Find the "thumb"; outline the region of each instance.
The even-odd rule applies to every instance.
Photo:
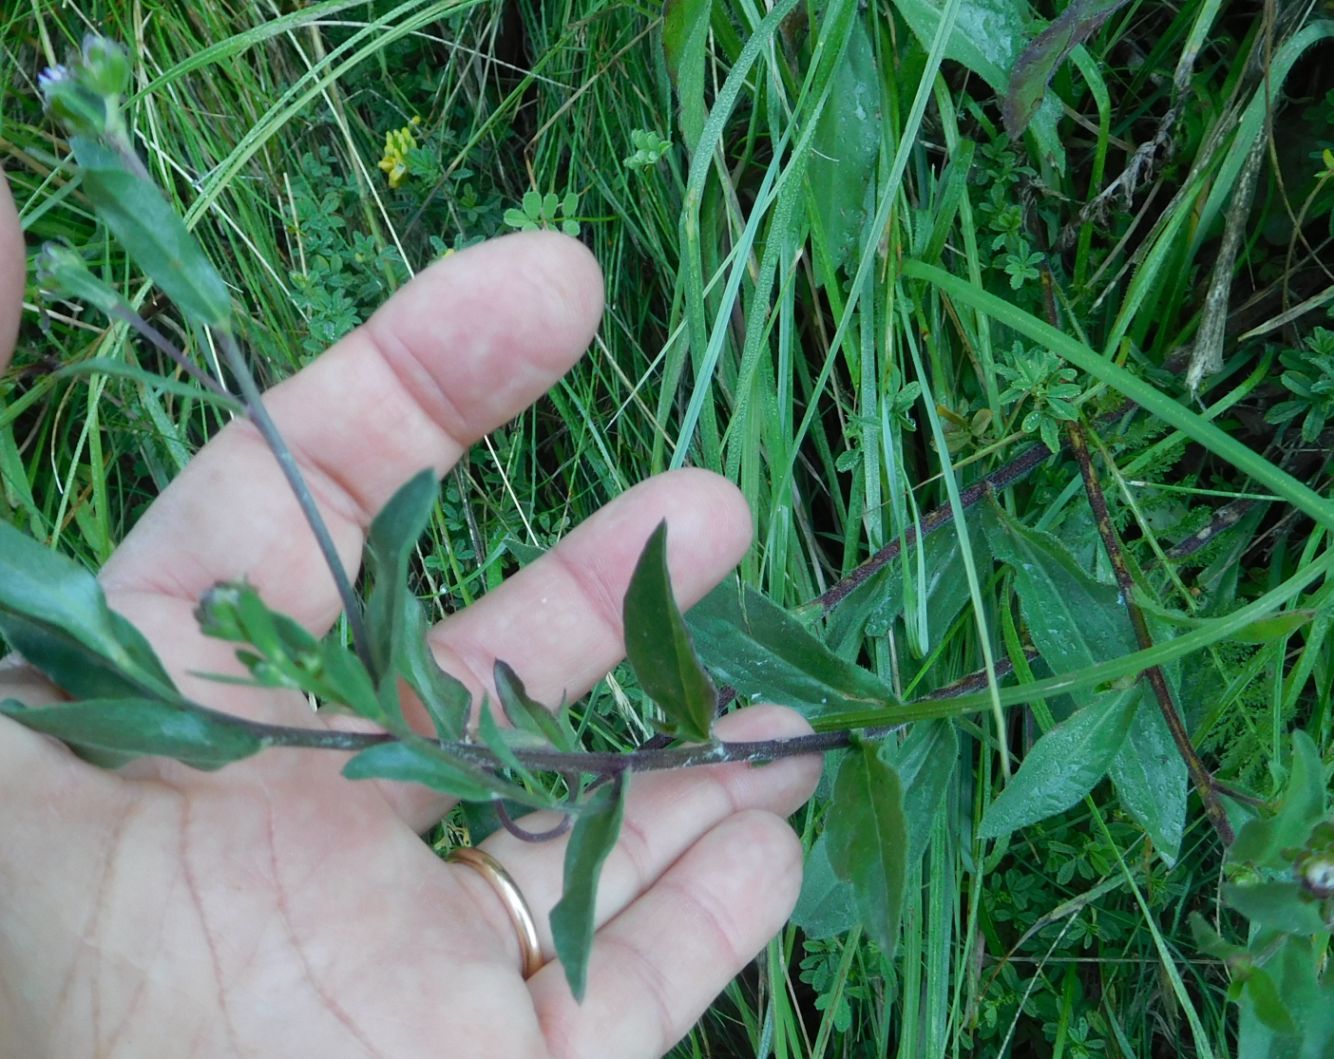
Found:
[[[19,324],[26,273],[24,246],[18,215],[6,181],[0,173],[0,373],[8,365],[14,346]]]

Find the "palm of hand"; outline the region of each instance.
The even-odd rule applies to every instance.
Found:
[[[554,961],[524,982],[512,929],[486,881],[466,868],[441,863],[416,835],[449,807],[431,791],[343,781],[337,753],[276,751],[211,775],[160,762],[141,762],[117,774],[98,772],[32,732],[0,722],[0,839],[7,853],[0,861],[0,1053],[30,1056],[420,1056],[661,1055],[783,920],[796,896],[800,851],[782,819],[811,792],[819,762],[790,760],[759,771],[736,766],[636,779],[622,839],[604,870],[586,1001],[576,1006]],[[443,473],[475,437],[508,419],[552,384],[586,344],[600,310],[600,280],[589,257],[572,242],[539,234],[512,237],[454,257],[425,272],[367,325],[265,399],[305,470],[345,559],[355,562],[365,525],[397,485],[425,464]],[[272,723],[317,723],[298,698],[226,689],[191,674],[236,670],[230,646],[198,636],[190,609],[213,581],[247,576],[273,605],[320,632],[337,616],[333,587],[278,473],[247,424],[234,424],[209,445],[145,516],[102,575],[111,603],[147,633],[183,689],[203,701]],[[514,662],[539,699],[581,694],[620,657],[619,599],[643,539],[664,514],[672,519],[672,570],[683,604],[698,598],[741,554],[750,520],[734,490],[711,476],[688,471],[649,481],[608,506],[541,561],[431,634],[440,661],[480,694],[495,656]],[[546,914],[559,896],[563,842],[528,845],[501,834],[486,846],[515,876],[538,917],[545,958],[552,959]],[[719,724],[730,739],[799,732],[803,723],[783,710],[747,710]],[[0,296],[0,325],[14,305],[13,276],[3,273],[13,209],[0,194]],[[12,672],[0,692],[35,704],[54,691]],[[495,312],[503,304],[524,304],[522,318]],[[0,327],[0,366],[9,350]]]

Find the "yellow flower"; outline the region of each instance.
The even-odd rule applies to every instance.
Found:
[[[408,125],[399,129],[387,131],[385,138],[384,155],[378,164],[379,168],[387,174],[390,188],[398,188],[407,172],[407,154],[418,145],[412,130],[421,124],[421,118],[415,115]]]

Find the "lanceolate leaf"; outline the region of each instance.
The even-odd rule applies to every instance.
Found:
[[[1068,809],[1093,789],[1122,745],[1141,695],[1139,689],[1131,688],[1082,708],[1036,740],[1018,771],[986,812],[979,832],[982,838],[995,838]]]
[[[854,19],[843,60],[833,74],[834,82],[830,96],[818,119],[808,171],[816,208],[821,223],[832,266],[836,269],[857,246],[865,228],[867,191],[873,186],[881,139],[880,83],[871,38],[862,19]]]
[[[864,742],[848,750],[838,771],[827,819],[828,857],[835,874],[852,885],[858,913],[869,936],[880,946],[887,959],[891,957],[897,941],[907,871],[908,839],[901,784],[896,769],[885,761],[879,744]]]
[[[441,740],[456,740],[462,737],[470,715],[471,696],[466,686],[442,669],[436,660],[427,640],[428,626],[424,605],[409,592],[404,592],[402,602],[404,616],[397,654],[397,672],[415,693],[430,717]]]
[[[997,504],[991,504],[983,519],[994,555],[1011,567],[1024,621],[1045,662],[1059,675],[1135,652],[1137,646],[1125,603],[1116,587],[1096,581],[1081,568],[1067,548],[1049,534],[1030,529],[1010,518]],[[1124,806],[1146,830],[1167,862],[1174,862],[1184,826],[1188,778],[1185,767],[1168,733],[1159,708],[1145,685],[1089,697],[1084,707],[1090,723],[1100,712],[1130,709],[1130,737],[1106,762]],[[1042,804],[1051,806],[1067,799],[1066,808],[1093,787],[1098,777],[1078,779],[1071,771]],[[1174,683],[1172,670],[1165,672],[1170,686]],[[1135,701],[1143,701],[1143,709],[1133,710]],[[1084,790],[1074,789],[1088,780]]]
[[[691,609],[686,619],[702,662],[720,679],[745,697],[760,697],[789,706],[809,718],[840,711],[893,707],[897,702],[890,687],[872,673],[838,657],[794,617],[753,589],[741,586],[735,577],[729,577]]]
[[[1040,105],[1048,84],[1056,71],[1074,49],[1095,33],[1112,13],[1124,5],[1128,0],[1073,0],[1067,8],[1023,50],[1012,68],[1002,111],[1006,131],[1013,139],[1020,137]]]
[[[391,671],[403,630],[404,598],[408,593],[407,576],[409,559],[413,548],[426,527],[438,491],[432,470],[423,470],[411,478],[397,490],[371,523],[365,545],[367,572],[373,579],[373,587],[366,607],[366,623],[370,641],[373,675],[378,678]]]
[[[563,895],[551,912],[550,921],[556,955],[563,967],[572,993],[577,1002],[582,1000],[586,984],[588,960],[593,941],[597,886],[603,863],[615,845],[623,819],[626,779],[622,772],[612,781],[596,789],[584,805],[574,824],[565,853]]]
[[[624,598],[623,613],[627,656],[644,690],[666,714],[668,730],[686,739],[707,740],[716,709],[716,690],[695,654],[687,629],[671,590],[666,551],[667,529],[665,519],[652,533],[640,557]]]
[[[148,642],[129,622],[109,609],[97,579],[78,564],[45,547],[7,523],[0,520],[0,632],[14,649],[71,695],[86,698],[152,698],[178,703],[182,700]]]
[[[508,798],[534,808],[548,808],[548,801],[506,782],[470,762],[451,755],[430,743],[410,737],[373,746],[356,754],[343,766],[343,775],[350,779],[382,779],[416,783],[463,800],[488,801],[498,797]]]
[[[1155,848],[1170,868],[1175,863],[1184,831],[1188,782],[1185,764],[1172,738],[1160,709],[1147,688],[1140,687],[1141,704],[1132,721],[1125,741],[1110,763],[1109,774],[1121,803],[1145,829]]]
[[[907,841],[905,872],[910,870],[923,854],[936,817],[940,810],[957,762],[958,750],[957,734],[953,725],[945,720],[916,723],[908,738],[896,747],[887,739],[880,753],[892,763],[899,776]],[[829,859],[828,845],[829,833],[825,830],[814,842],[806,859],[800,896],[791,918],[811,939],[825,938],[848,930],[857,920],[853,885],[837,876]]]
[[[704,89],[705,81],[705,61],[712,0],[666,0],[663,11],[663,47],[667,70],[676,89],[680,105],[680,126],[687,149],[693,153],[702,131],[705,117]]]
[[[516,672],[506,663],[497,658],[493,667],[493,679],[501,705],[510,723],[517,729],[535,736],[559,750],[572,751],[576,749],[576,735],[566,720],[564,707],[554,711],[530,698]]]
[[[26,726],[59,739],[85,758],[104,766],[116,766],[140,756],[154,755],[173,758],[197,769],[213,770],[262,750],[262,743],[249,729],[221,715],[148,699],[130,698],[124,699],[100,699],[28,709],[13,699],[0,702],[0,712]]]
[[[95,140],[76,135],[69,140],[79,167],[83,189],[104,221],[135,262],[187,317],[206,326],[227,328],[231,318],[230,296],[225,284],[182,221],[155,185],[130,170],[122,156],[115,150]]]
[[[956,767],[958,758],[958,737],[953,722],[943,720],[914,723],[908,738],[898,747],[887,742],[881,754],[893,763],[903,790],[903,804],[908,836],[907,864],[911,868],[924,853],[931,829],[942,806]]]

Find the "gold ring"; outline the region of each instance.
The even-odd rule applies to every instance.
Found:
[[[535,920],[527,903],[513,878],[493,856],[475,847],[458,847],[447,855],[446,860],[471,867],[485,878],[500,899],[515,930],[519,942],[521,970],[524,979],[528,979],[542,967],[542,955]]]

